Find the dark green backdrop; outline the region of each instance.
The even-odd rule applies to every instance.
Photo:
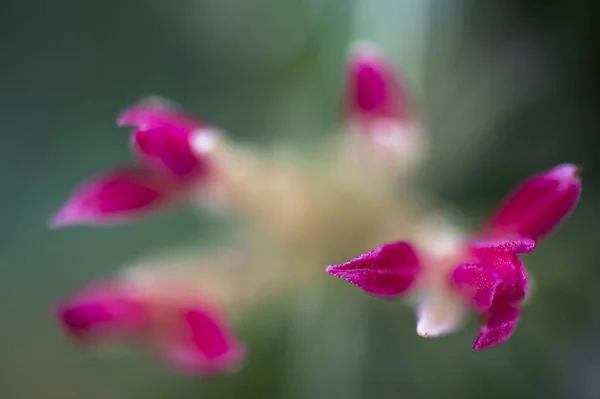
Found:
[[[47,1],[0,1],[0,213],[0,397],[4,399],[135,398],[520,398],[600,398],[598,228],[598,128],[595,50],[598,40],[598,8],[593,1],[547,2],[536,8],[526,1],[313,0]],[[272,304],[248,317],[241,329],[252,349],[252,363],[236,376],[196,382],[167,374],[162,368],[134,356],[121,359],[100,358],[71,346],[62,336],[51,316],[51,303],[95,276],[108,273],[152,248],[168,248],[198,234],[210,238],[219,233],[220,223],[207,215],[190,219],[191,211],[182,210],[136,224],[112,228],[77,228],[54,232],[46,228],[47,218],[79,180],[108,166],[128,159],[127,131],[115,127],[115,116],[123,107],[150,93],[175,99],[240,139],[258,143],[310,134],[316,142],[337,119],[343,60],[347,41],[364,37],[382,42],[413,83],[437,141],[427,176],[429,186],[477,221],[507,189],[526,175],[565,161],[584,164],[584,195],[578,210],[552,239],[527,260],[536,282],[536,292],[514,338],[502,348],[474,354],[468,350],[474,327],[438,341],[417,338],[411,312],[396,312],[386,303],[360,297],[367,305],[358,313],[351,306],[360,293],[327,292],[316,313],[300,297]]]

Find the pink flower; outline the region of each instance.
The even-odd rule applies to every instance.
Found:
[[[581,183],[576,174],[577,167],[570,165],[561,165],[540,175],[529,179],[509,198],[495,215],[482,236],[472,239],[451,234],[449,242],[445,237],[428,234],[425,239],[432,242],[419,242],[418,249],[405,242],[384,245],[341,265],[328,266],[326,272],[354,283],[368,293],[380,296],[401,296],[408,293],[418,293],[418,334],[425,336],[439,336],[453,331],[458,327],[464,309],[471,309],[484,317],[473,350],[480,350],[506,342],[514,332],[521,313],[521,304],[527,292],[527,270],[518,255],[531,252],[536,246],[536,240],[545,235],[559,224],[574,208],[581,190]],[[441,245],[444,251],[436,250]]]
[[[132,144],[141,162],[149,168],[171,179],[180,179],[197,178],[205,176],[209,168],[207,160],[199,157],[192,149],[193,136],[197,134],[210,134],[208,127],[203,121],[195,120],[163,102],[154,101],[142,103],[126,109],[119,117],[117,121],[119,126],[134,126],[135,128],[132,134]]]
[[[181,290],[170,292],[162,288],[156,289],[134,284],[129,281],[114,280],[96,283],[84,288],[70,299],[57,306],[56,315],[66,332],[79,342],[94,343],[105,341],[118,341],[138,343],[162,358],[176,370],[195,375],[203,375],[224,372],[236,367],[243,361],[244,350],[222,315],[204,301]]]
[[[358,148],[348,157],[365,159],[377,166],[378,174],[382,174],[382,169],[394,172],[404,169],[410,170],[416,164],[422,162],[426,151],[427,144],[424,130],[416,114],[414,103],[404,82],[384,53],[373,43],[359,42],[352,47],[347,65],[346,80],[345,106],[347,110],[347,120],[350,134],[349,140],[356,142]]]
[[[195,120],[163,102],[154,101],[141,103],[124,111],[118,119],[119,126],[130,125],[135,126],[131,139],[133,148],[139,159],[140,166],[122,168],[101,174],[88,180],[75,189],[61,209],[54,214],[50,223],[53,227],[87,224],[106,224],[130,220],[162,209],[181,197],[186,191],[204,180],[210,174],[210,162],[208,154],[193,149],[194,142],[201,141],[210,142],[214,133],[204,122]]]

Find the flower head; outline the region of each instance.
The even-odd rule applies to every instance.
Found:
[[[346,74],[346,101],[348,123],[354,140],[358,141],[356,152],[351,156],[363,158],[369,162],[374,162],[378,173],[383,173],[381,169],[396,172],[400,169],[406,169],[422,160],[426,145],[426,138],[417,114],[415,105],[405,82],[377,44],[366,42],[358,42],[351,47]]]
[[[421,294],[417,314],[419,319],[417,329],[421,336],[438,336],[454,331],[460,324],[464,310],[470,309],[482,315],[484,319],[473,349],[480,350],[506,342],[513,333],[521,313],[521,304],[527,292],[527,272],[519,255],[531,252],[537,246],[535,241],[553,229],[570,213],[577,201],[581,187],[580,179],[575,175],[576,167],[572,165],[561,165],[528,180],[507,200],[496,214],[482,236],[473,238],[459,236],[452,242],[448,251],[441,257],[433,253],[439,238],[428,234],[421,238],[416,250],[407,242],[385,245],[343,264],[328,266],[326,272],[352,282],[368,293],[380,296],[402,296],[411,290]]]

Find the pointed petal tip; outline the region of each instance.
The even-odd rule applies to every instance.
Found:
[[[147,215],[162,209],[174,199],[176,193],[173,188],[157,177],[142,169],[127,167],[123,167],[94,176],[81,183],[74,189],[60,209],[51,215],[48,223],[49,227],[54,229],[76,225],[103,225],[120,223]]]
[[[520,315],[520,309],[516,305],[509,303],[496,303],[489,313],[487,322],[481,325],[479,333],[473,345],[473,351],[478,351],[500,345],[506,343],[511,337],[515,331]]]
[[[431,293],[417,308],[417,324],[416,331],[419,336],[427,338],[434,338],[452,333],[458,329],[462,322],[464,312],[462,303],[456,297],[438,293]]]
[[[377,43],[373,41],[365,40],[358,40],[353,42],[348,46],[347,51],[347,56],[352,59],[357,58],[384,58],[384,51],[382,47]]]
[[[74,204],[67,202],[63,207],[51,214],[47,223],[48,228],[55,230],[72,227],[93,224],[93,221],[86,217],[85,213]]]
[[[445,335],[447,335],[455,331],[457,327],[455,325],[437,326],[431,326],[423,322],[419,322],[416,331],[418,336],[425,338],[436,338]]]
[[[546,176],[562,180],[563,179],[567,179],[578,178],[583,170],[583,166],[579,165],[568,163],[558,165],[551,169],[546,172]]]
[[[135,104],[129,106],[118,115],[116,123],[119,127],[132,126],[136,126],[142,124],[152,115],[158,113],[171,113],[178,112],[181,108],[179,104],[169,99],[159,96],[148,96],[139,101]]]
[[[337,276],[338,272],[338,270],[337,269],[342,265],[328,265],[325,269],[326,272],[334,276]]]
[[[399,242],[385,244],[371,251],[361,255],[345,263],[337,265],[331,265],[326,268],[326,272],[353,284],[372,295],[388,297],[402,295],[412,287],[420,270],[418,257],[411,245],[405,242]]]
[[[48,220],[47,224],[48,228],[55,230],[71,226],[72,224],[71,218],[70,218],[68,213],[61,209],[51,215]]]

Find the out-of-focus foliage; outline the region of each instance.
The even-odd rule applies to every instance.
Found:
[[[598,8],[593,1],[557,1],[534,7],[526,1],[320,0],[244,0],[83,2],[61,1],[30,3],[4,0],[0,4],[1,95],[0,100],[2,212],[0,243],[1,341],[0,398],[203,398],[251,397],[320,398],[465,398],[548,397],[596,398],[600,390],[597,297],[596,241],[599,234],[597,135],[598,118],[594,104],[599,92],[592,82],[597,70]],[[132,225],[102,229],[80,228],[56,232],[47,229],[46,220],[77,181],[119,160],[127,162],[126,133],[113,122],[119,110],[146,94],[158,94],[174,99],[242,140],[265,144],[277,140],[317,140],[338,120],[341,73],[348,40],[373,39],[385,46],[413,86],[435,138],[434,159],[422,179],[476,222],[506,190],[528,175],[564,161],[584,164],[584,194],[579,208],[561,230],[526,261],[535,279],[535,292],[516,333],[508,344],[481,354],[469,352],[474,329],[431,341],[415,335],[413,313],[393,303],[374,299],[332,283],[327,275],[312,288],[263,307],[241,320],[240,329],[251,350],[251,362],[240,373],[203,382],[170,375],[138,355],[116,359],[97,357],[68,344],[52,320],[51,304],[81,284],[152,251],[180,246],[200,237],[207,245],[218,240],[223,227],[215,217],[183,210]]]

